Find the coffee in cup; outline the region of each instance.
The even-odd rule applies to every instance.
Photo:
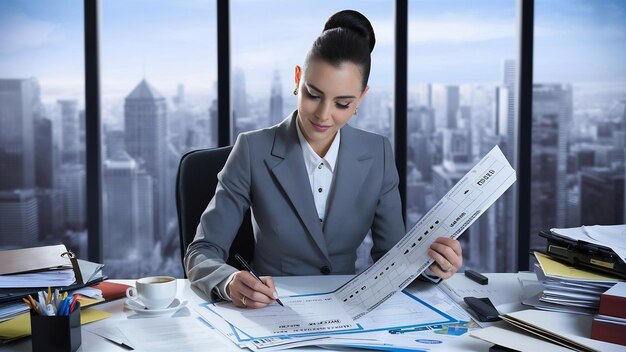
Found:
[[[147,309],[161,309],[166,308],[173,302],[176,297],[177,289],[177,282],[174,277],[166,276],[155,276],[151,277],[142,278],[136,281],[136,287],[129,287],[126,291],[126,296],[130,299],[140,301]]]

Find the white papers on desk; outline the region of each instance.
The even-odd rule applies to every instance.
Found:
[[[602,246],[611,248],[622,260],[626,262],[626,225],[596,225],[592,226],[583,226],[575,228],[555,228],[551,229],[552,232],[564,237],[577,241],[582,241]]]
[[[367,338],[369,332],[384,331],[392,329],[403,329],[424,326],[437,325],[455,323],[462,319],[470,319],[467,315],[445,299],[445,293],[430,291],[432,289],[437,290],[434,285],[430,285],[429,292],[422,301],[421,293],[426,290],[410,289],[394,296],[385,302],[376,310],[356,321],[358,330],[354,332],[338,331],[334,333],[323,335],[317,334],[314,338],[334,338],[340,336],[344,339],[339,342],[345,343],[349,340],[356,342]],[[232,341],[241,347],[267,348],[280,345],[284,346],[295,347],[291,342],[296,342],[308,345],[319,343],[308,338],[306,343],[301,343],[300,335],[284,336],[250,335],[226,321],[217,315],[212,304],[207,303],[200,306],[197,311],[208,323],[221,332]],[[246,313],[256,313],[275,306],[274,305],[261,309],[254,310],[236,308]],[[280,297],[285,306],[289,306],[291,297]],[[441,310],[452,312],[454,316],[447,314]],[[415,294],[420,291],[420,298]]]
[[[533,280],[521,280],[523,296],[522,301],[522,305],[533,307],[537,309],[559,312],[579,314],[592,315],[597,314],[597,307],[591,307],[587,305],[567,304],[561,301],[552,301],[544,299],[544,295],[543,290],[546,284]]]
[[[516,181],[515,172],[497,146],[496,146],[476,165],[388,252],[373,265],[334,292],[355,320],[373,310],[396,292],[402,290],[426,269],[433,261],[428,255],[429,246],[439,237],[457,238]]]
[[[208,330],[206,324],[200,319],[196,317],[165,317],[163,318],[129,319],[122,321],[114,321],[115,325],[130,342],[133,348],[142,351],[163,351],[167,352],[176,351],[195,352],[193,351],[204,352],[208,349],[220,351],[227,351],[232,349],[232,345],[218,333],[212,330]]]
[[[206,306],[212,310],[224,319],[247,335],[256,338],[296,335],[316,334],[359,329],[359,327],[340,305],[333,294],[315,294],[313,295],[292,296],[281,298],[284,307],[277,304],[272,304],[262,309],[250,309],[237,307],[231,302],[219,302]]]
[[[63,269],[59,270],[49,270],[29,273],[21,274],[0,275],[0,288],[21,288],[44,287],[58,287],[67,286],[75,282],[75,278],[74,271],[71,269]]]
[[[314,321],[307,321],[308,315],[298,313],[299,306],[292,312],[286,311],[292,303],[282,299],[285,307],[273,305],[259,311],[270,310],[253,315],[247,308],[240,311],[230,303],[213,305],[215,312],[235,327],[232,331],[237,335],[239,331],[254,338],[285,336],[309,332],[314,333],[309,324],[322,322],[317,332],[327,333],[355,329],[354,323],[344,318],[346,311],[348,317],[357,320],[381,305],[397,292],[402,290],[426,269],[433,261],[427,254],[432,243],[439,237],[457,238],[516,181],[515,172],[497,146],[496,146],[458,182],[398,243],[373,265],[336,290],[328,294],[308,296],[324,299],[308,304],[309,313],[315,314]],[[297,304],[301,302],[291,301]]]

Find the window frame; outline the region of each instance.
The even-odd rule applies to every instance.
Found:
[[[84,4],[85,95],[86,139],[87,214],[88,230],[88,260],[101,262],[103,258],[103,243],[102,232],[101,127],[99,41],[99,30],[100,0],[83,0]],[[529,270],[530,222],[530,172],[531,162],[533,58],[534,0],[517,0],[518,34],[518,94],[517,105],[519,134],[517,140],[518,164],[514,166],[518,174],[518,179],[514,187],[518,187],[517,212],[517,266],[519,270]],[[406,211],[407,109],[398,107],[407,107],[408,91],[407,79],[408,67],[408,0],[395,0],[395,78],[394,141],[395,159],[400,179],[399,184],[403,213]],[[217,56],[218,147],[227,146],[234,142],[230,137],[233,124],[230,112],[230,2],[226,0],[218,0],[217,5]]]

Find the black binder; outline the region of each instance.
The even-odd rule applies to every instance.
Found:
[[[547,246],[546,251],[551,257],[565,262],[575,267],[594,270],[611,275],[626,279],[626,264],[611,248],[583,241],[576,241],[559,235],[551,231],[540,231],[539,235],[547,239]]]
[[[73,253],[67,250],[64,244],[59,245],[43,246],[12,250],[0,251],[0,275],[6,275],[42,271],[60,268],[72,268],[74,272],[75,280],[73,284],[66,286],[57,286],[52,288],[63,292],[75,290],[83,287],[93,285],[108,278],[102,275],[100,276],[95,275],[102,269],[102,265],[76,259]],[[16,301],[31,294],[37,294],[37,292],[42,290],[42,287],[28,287],[26,288],[0,288],[0,303]]]

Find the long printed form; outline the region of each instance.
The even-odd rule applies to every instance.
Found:
[[[251,340],[264,338],[328,334],[343,331],[364,331],[363,326],[354,322],[383,303],[397,292],[403,289],[425,270],[433,261],[426,253],[437,237],[447,237],[455,239],[464,231],[516,181],[515,173],[497,145],[455,185],[399,242],[379,260],[362,273],[331,293],[287,297],[281,298],[286,307],[274,304],[259,310],[237,308],[229,302],[221,302],[206,306],[234,327],[233,332],[238,341],[242,341],[242,337],[237,337],[238,331],[246,335]],[[363,323],[370,329],[383,328],[391,328],[398,323],[388,319],[379,320],[364,319]],[[442,320],[434,316],[427,316],[424,320]]]
[[[457,238],[516,181],[515,172],[504,156],[499,148],[496,146],[476,165],[387,253],[365,271],[333,292],[351,317],[356,320],[374,309],[398,291],[402,290],[426,269],[433,261],[428,255],[428,250],[437,237]]]

